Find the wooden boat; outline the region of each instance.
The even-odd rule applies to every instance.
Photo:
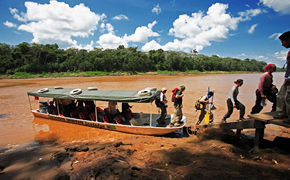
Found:
[[[111,101],[125,103],[146,103],[151,105],[151,111],[152,109],[152,102],[156,99],[154,98],[161,93],[155,88],[147,88],[143,90],[98,90],[95,88],[91,88],[87,90],[64,88],[57,87],[55,88],[45,88],[27,92],[29,98],[30,106],[31,108],[31,97],[35,97],[33,101],[39,101],[40,98],[49,99],[60,100],[66,100],[93,101],[105,101],[109,102]],[[166,124],[159,128],[157,121],[161,114],[145,113],[141,112],[139,113],[135,113],[135,116],[131,119],[129,124],[125,124],[109,123],[96,121],[86,120],[78,118],[68,117],[62,116],[57,107],[58,111],[56,115],[41,111],[40,106],[35,109],[30,108],[34,116],[42,118],[76,124],[86,126],[129,133],[135,134],[148,135],[163,135],[171,133],[177,131],[181,129],[185,126],[186,121],[186,117],[184,115],[182,119],[183,125],[176,127],[172,127],[168,126],[173,115],[167,115],[165,119]],[[95,119],[98,119],[98,112],[95,107]]]

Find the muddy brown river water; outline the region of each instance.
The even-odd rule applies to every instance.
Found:
[[[167,97],[169,100],[171,96],[171,90],[182,84],[186,86],[183,111],[190,125],[196,121],[198,114],[194,109],[194,102],[201,96],[207,93],[208,86],[215,91],[214,103],[217,108],[214,112],[215,123],[219,123],[226,110],[226,101],[229,91],[233,85],[233,81],[239,78],[244,79],[244,84],[240,89],[240,93],[238,98],[246,107],[246,115],[249,113],[255,101],[255,92],[261,73],[253,74],[210,74],[188,75],[157,75],[117,76],[95,77],[62,78],[50,79],[6,79],[0,80],[0,147],[15,145],[27,144],[44,139],[49,140],[56,140],[63,142],[94,140],[106,139],[107,140],[111,138],[132,136],[128,134],[93,128],[60,122],[51,121],[43,119],[34,118],[30,110],[30,106],[27,95],[27,91],[49,87],[61,86],[67,88],[80,88],[85,89],[88,87],[96,87],[100,89],[134,89],[138,90],[148,87],[155,87],[159,89],[165,86],[168,90]],[[276,136],[290,137],[290,132],[287,128],[283,128],[273,125],[267,125],[265,133],[265,138],[272,140]],[[150,112],[150,104],[134,104],[132,111],[139,112]],[[274,83],[279,89],[282,84],[283,80],[283,73],[274,73]],[[229,121],[234,121],[238,119],[238,111],[235,110]],[[173,113],[173,104],[169,102],[168,113]],[[270,111],[271,107],[271,103],[269,103],[263,110],[263,112]],[[246,132],[249,136],[254,134],[253,129]],[[157,109],[153,102],[153,112],[158,113]],[[107,103],[100,103],[99,106],[105,107]]]

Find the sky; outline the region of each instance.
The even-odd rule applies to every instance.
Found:
[[[290,30],[290,0],[222,0],[218,1],[200,0],[78,0],[34,0],[30,1],[20,0],[0,0],[0,43],[5,43],[11,45],[16,45],[23,42],[45,44],[57,43],[62,49],[75,48],[91,50],[95,48],[114,49],[121,45],[128,47],[137,47],[141,51],[146,52],[153,49],[162,49],[168,51],[177,51],[189,53],[196,49],[200,53],[208,56],[217,55],[221,57],[230,57],[242,59],[248,58],[275,64],[279,67],[283,66],[286,61],[286,55],[288,50],[281,46],[281,42],[278,38],[282,33]]]

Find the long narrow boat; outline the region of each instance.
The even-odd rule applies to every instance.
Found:
[[[31,101],[39,101],[40,98],[55,100],[58,102],[58,100],[89,101],[104,101],[109,102],[111,101],[125,103],[146,103],[150,103],[152,112],[152,103],[155,99],[161,92],[156,90],[156,88],[147,88],[143,90],[100,90],[92,88],[87,90],[64,88],[57,87],[55,88],[45,88],[27,92],[29,99],[30,106],[31,108]],[[145,113],[141,112],[139,113],[135,113],[135,116],[131,119],[127,125],[123,124],[100,122],[98,120],[98,112],[95,107],[95,117],[96,121],[87,120],[78,118],[68,117],[61,115],[58,108],[58,112],[56,115],[41,111],[41,107],[37,107],[36,109],[31,109],[34,116],[42,118],[70,123],[92,127],[123,132],[135,134],[150,135],[163,135],[171,133],[177,131],[181,129],[185,126],[186,121],[186,117],[184,115],[182,119],[183,125],[176,127],[172,127],[168,126],[173,115],[167,115],[165,119],[166,124],[159,128],[157,121],[161,114]]]

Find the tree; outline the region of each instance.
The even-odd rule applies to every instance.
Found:
[[[161,49],[144,52],[138,51],[138,47],[133,47],[125,48],[122,44],[116,49],[108,49],[104,50],[100,48],[96,48],[92,51],[88,51],[83,49],[78,49],[72,48],[64,50],[59,48],[57,44],[47,44],[45,45],[33,43],[31,44],[24,42],[14,46],[10,46],[6,44],[0,44],[0,73],[5,74],[12,74],[16,72],[41,73],[45,72],[90,71],[104,71],[108,72],[125,71],[135,72],[138,71],[144,72],[160,70],[185,71],[188,70],[211,71],[215,70],[228,71],[263,71],[263,67],[267,64],[265,62],[249,59],[242,60],[228,57],[224,58],[217,56],[218,55],[207,56],[200,54],[193,50],[194,55],[182,52],[166,51]]]

